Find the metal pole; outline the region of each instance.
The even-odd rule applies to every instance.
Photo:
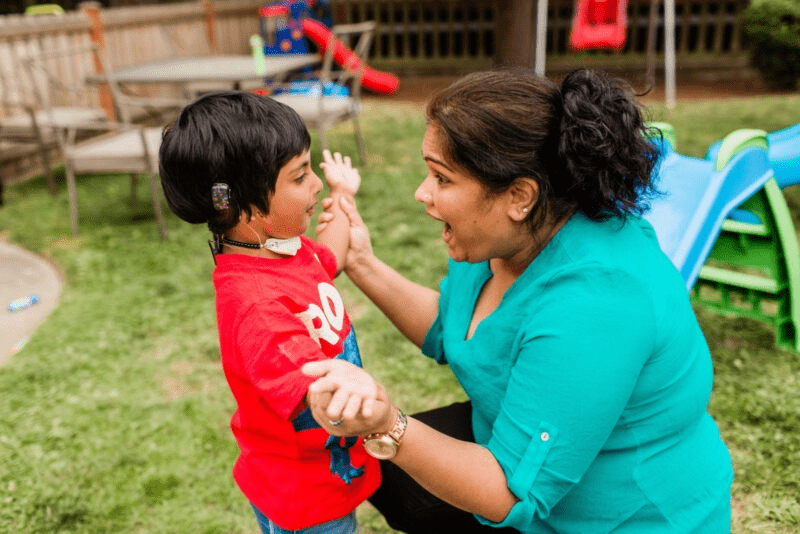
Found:
[[[655,54],[656,28],[656,21],[660,4],[660,0],[651,0],[648,21],[646,68],[646,90],[649,91],[655,87],[655,65],[656,61]]]
[[[536,74],[540,76],[545,76],[546,35],[547,33],[547,0],[537,0],[536,44],[535,48],[534,69]]]
[[[676,67],[675,46],[675,0],[665,0],[665,85],[665,103],[667,108],[671,109],[675,107],[676,99],[676,86],[675,73]]]

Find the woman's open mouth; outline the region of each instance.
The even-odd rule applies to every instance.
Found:
[[[452,229],[448,223],[444,223],[443,231],[442,233],[442,237],[445,242],[448,242],[452,236]]]

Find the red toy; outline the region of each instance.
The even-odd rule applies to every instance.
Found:
[[[627,0],[578,0],[570,38],[571,46],[574,51],[583,51],[598,48],[621,51],[625,45],[627,22]]]
[[[376,70],[364,64],[364,74],[362,82],[362,86],[367,89],[378,93],[389,94],[395,91],[399,85],[398,77],[389,73]],[[330,30],[322,23],[312,19],[306,18],[302,20],[304,34],[320,48],[320,54],[324,54],[330,38]],[[350,49],[337,40],[334,51],[334,60],[344,68],[353,70],[361,67],[361,62]]]

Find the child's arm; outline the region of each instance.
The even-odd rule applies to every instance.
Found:
[[[396,456],[390,460],[426,489],[448,503],[496,522],[504,520],[519,499],[511,492],[505,472],[498,461],[488,448],[470,441],[462,441],[448,436],[409,416],[407,426]],[[375,432],[383,433],[389,430],[398,416],[398,410],[391,402],[384,388],[363,369],[342,360],[333,359],[307,363],[301,368],[306,375],[321,377],[308,387],[307,401],[314,419],[332,436],[362,436]]]
[[[353,198],[358,190],[361,181],[358,169],[353,168],[349,157],[344,157],[338,152],[332,155],[329,150],[323,150],[323,156],[324,160],[320,165],[323,171],[330,190],[330,195],[334,202],[331,208],[326,210],[333,214],[333,218],[321,229],[317,230],[316,240],[326,246],[334,253],[337,263],[337,274],[343,270],[347,251],[349,246],[349,219],[343,212],[339,201],[343,197]]]

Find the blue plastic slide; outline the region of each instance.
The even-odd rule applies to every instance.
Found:
[[[768,149],[768,157],[775,174],[776,181],[781,189],[800,183],[800,123],[783,129],[767,133]],[[706,159],[715,160],[722,142],[720,139],[707,150]]]
[[[674,148],[674,133],[667,131],[665,137],[652,139],[662,153],[656,169],[656,186],[663,194],[651,202],[651,208],[644,216],[654,227],[661,247],[678,269],[685,280],[687,289],[691,290],[721,230],[723,222],[734,209],[758,191],[774,174],[767,156],[768,148],[766,134],[763,130],[738,130],[728,135],[721,144],[716,160],[694,158],[677,153]]]

